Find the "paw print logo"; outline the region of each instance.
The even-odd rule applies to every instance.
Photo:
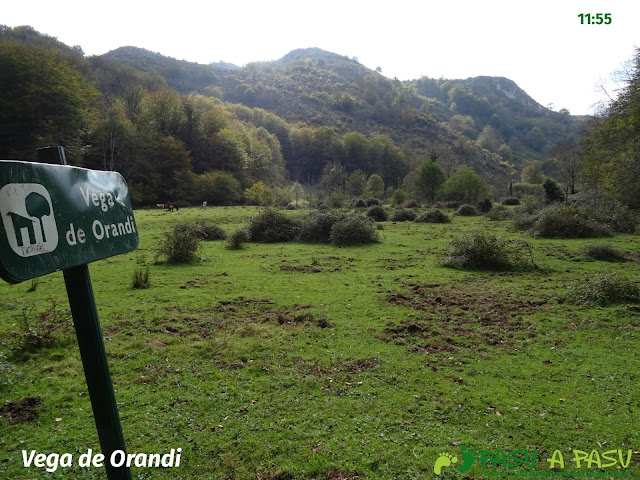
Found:
[[[434,465],[434,473],[439,476],[443,468],[448,467],[453,463],[458,463],[458,458],[453,456],[448,453],[441,453],[436,461]]]

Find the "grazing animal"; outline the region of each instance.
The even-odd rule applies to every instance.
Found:
[[[156,208],[159,210],[163,210],[164,208],[164,204],[156,204]]]
[[[178,206],[176,204],[170,203],[167,206],[167,210],[169,211],[173,211],[175,209],[177,211],[179,210]]]

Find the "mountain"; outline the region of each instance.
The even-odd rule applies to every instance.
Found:
[[[177,197],[197,199],[198,189],[215,180],[234,184],[229,200],[235,201],[238,189],[245,189],[262,180],[268,186],[278,186],[295,179],[309,186],[319,185],[331,171],[345,176],[357,170],[381,175],[386,185],[395,189],[424,159],[435,158],[448,175],[459,166],[471,167],[495,188],[496,197],[503,196],[510,178],[531,161],[543,159],[554,145],[570,138],[578,132],[583,119],[544,108],[506,77],[477,77],[459,80],[422,78],[410,81],[391,79],[360,64],[357,59],[314,48],[296,49],[275,61],[251,63],[239,68],[223,62],[205,65],[184,61],[132,46],[122,47],[100,56],[84,56],[80,47],[69,47],[28,27],[0,27],[0,71],[12,73],[5,79],[12,83],[0,93],[4,114],[0,114],[3,129],[25,138],[18,142],[7,133],[7,142],[0,143],[3,154],[24,157],[45,140],[72,147],[68,157],[75,164],[121,171],[136,194],[136,203],[155,202],[158,192],[173,191]],[[30,78],[41,89],[26,88],[20,78]],[[205,177],[212,172],[222,172],[233,177]],[[26,114],[40,109],[47,117]],[[71,83],[79,85],[73,90],[59,87]]]
[[[509,78],[483,76],[458,80],[422,78],[410,81],[392,80],[360,64],[356,59],[315,48],[296,49],[276,61],[251,63],[241,68],[230,68],[222,64],[200,65],[168,58],[140,49],[125,47],[108,53],[104,56],[125,63],[141,71],[155,71],[164,78],[169,86],[183,93],[194,91],[203,92],[214,87],[222,100],[271,111],[291,123],[302,122],[314,126],[331,126],[341,133],[355,130],[367,134],[383,133],[388,135],[399,145],[411,145],[418,155],[423,155],[437,144],[457,160],[456,164],[479,162],[486,166],[494,163],[486,158],[486,153],[497,155],[501,146],[500,159],[521,167],[532,160],[543,159],[553,146],[578,133],[586,118],[571,116],[566,111],[554,112],[540,105]],[[479,144],[486,152],[478,151],[473,144]]]

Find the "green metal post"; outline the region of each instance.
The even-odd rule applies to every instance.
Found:
[[[103,339],[89,272],[88,265],[85,264],[63,270],[65,283],[76,334],[95,421],[108,480],[132,480],[130,469],[125,466],[117,468],[110,465],[111,454],[118,449],[126,453],[126,448]],[[63,147],[55,146],[37,149],[38,159],[44,163],[52,163],[67,164]]]
[[[87,265],[81,265],[63,271],[65,282],[86,379],[102,453],[105,457],[104,463],[108,480],[131,480],[131,474],[129,468],[123,466],[118,468],[112,467],[109,460],[112,453],[117,450],[126,451],[115,395],[113,387],[89,273]]]

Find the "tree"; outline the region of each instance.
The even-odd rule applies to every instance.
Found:
[[[564,201],[564,196],[560,188],[556,182],[549,178],[547,178],[544,182],[542,186],[544,190],[545,194],[545,203],[551,203],[560,202]]]
[[[532,162],[523,168],[521,175],[522,182],[526,183],[535,184],[540,184],[544,181],[545,177],[542,168],[542,162],[537,160]]]
[[[582,167],[582,159],[578,150],[578,146],[574,139],[568,141],[557,145],[553,151],[554,158],[553,163],[556,168],[559,178],[565,186],[567,195],[575,194],[577,184]]]
[[[346,185],[346,190],[349,195],[358,196],[362,196],[365,192],[368,176],[363,170],[357,169],[349,174]]]
[[[420,197],[426,199],[429,203],[434,201],[439,190],[444,183],[446,178],[443,170],[438,164],[431,160],[426,160],[418,167],[416,176],[414,180],[416,189]]]
[[[290,188],[291,195],[292,195],[295,200],[295,204],[297,208],[298,206],[299,200],[303,197],[305,192],[303,186],[298,182],[294,182],[294,183]]]
[[[0,158],[35,159],[35,149],[47,145],[63,145],[69,164],[82,165],[84,149],[89,142],[89,136],[95,125],[98,115],[95,107],[97,92],[87,79],[70,64],[68,58],[55,49],[46,47],[29,47],[10,40],[0,41]]]
[[[201,175],[196,175],[196,189],[198,197],[197,201],[206,200],[209,204],[216,205],[229,205],[238,202],[242,196],[242,190],[239,182],[231,173],[223,171],[212,171]]]
[[[624,77],[624,86],[615,100],[610,103],[603,116],[592,121],[582,146],[585,162],[580,181],[591,190],[600,190],[631,208],[640,208],[640,156],[638,148],[640,141],[640,83],[640,48],[636,48],[634,57],[629,64]]]
[[[369,178],[366,185],[366,192],[370,193],[373,196],[379,198],[383,198],[384,194],[384,188],[385,186],[384,181],[380,175],[376,174],[372,174]]]
[[[478,202],[480,198],[486,198],[488,193],[488,189],[485,181],[472,170],[467,168],[456,170],[452,176],[447,179],[442,188],[442,194],[445,199],[460,201],[465,203],[474,204]]]

